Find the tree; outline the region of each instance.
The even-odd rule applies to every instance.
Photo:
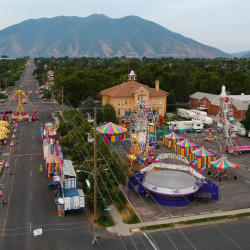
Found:
[[[246,129],[246,130],[250,131],[250,106],[249,104],[248,109],[246,113],[246,116],[241,122],[244,126]]]
[[[175,95],[173,90],[171,89],[169,96],[167,98],[167,111],[175,111],[176,109],[176,100]]]
[[[111,104],[107,103],[107,104],[103,106],[103,114],[102,112],[103,119],[104,121],[109,122],[117,123],[118,121],[117,122],[116,112],[114,106]]]

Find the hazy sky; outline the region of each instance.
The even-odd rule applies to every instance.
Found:
[[[28,19],[36,19],[44,17],[67,16],[73,16],[86,17],[92,14],[103,14],[111,18],[119,18],[131,15],[135,15],[147,20],[157,23],[168,29],[207,45],[215,47],[225,52],[229,53],[250,50],[250,0],[0,0],[0,30]]]

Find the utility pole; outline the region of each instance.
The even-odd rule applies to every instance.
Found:
[[[62,109],[64,104],[63,89],[63,85],[62,87]]]
[[[5,80],[6,86],[6,91],[7,89],[7,85],[8,87],[7,81],[8,83],[8,78],[6,76]]]
[[[95,105],[94,108],[94,223],[97,223],[97,173],[98,175],[97,170],[97,140],[96,131],[97,113],[97,109]]]

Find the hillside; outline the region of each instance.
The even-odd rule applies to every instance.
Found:
[[[61,57],[65,56],[72,57],[118,57],[122,56],[129,57],[164,57],[187,58],[202,58],[229,57],[231,56],[215,48],[199,43],[194,40],[173,32],[153,22],[134,16],[130,16],[118,19],[112,19],[104,15],[99,15],[95,14],[85,18],[77,17],[69,17],[63,16],[52,18],[31,19],[4,29],[0,31],[0,55],[7,55],[10,57],[22,57],[26,56],[35,57]]]

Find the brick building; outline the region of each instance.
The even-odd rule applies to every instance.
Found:
[[[216,116],[218,114],[220,102],[219,100],[220,96],[221,95],[217,95],[200,92],[196,92],[190,96],[189,104],[190,108],[196,108],[201,107],[205,108],[209,116],[210,115]],[[246,95],[242,94],[243,95],[228,95],[232,101],[231,102],[231,107],[233,110],[233,114],[234,118],[238,119],[239,118],[243,118],[246,116],[246,112],[250,103],[250,95]]]

